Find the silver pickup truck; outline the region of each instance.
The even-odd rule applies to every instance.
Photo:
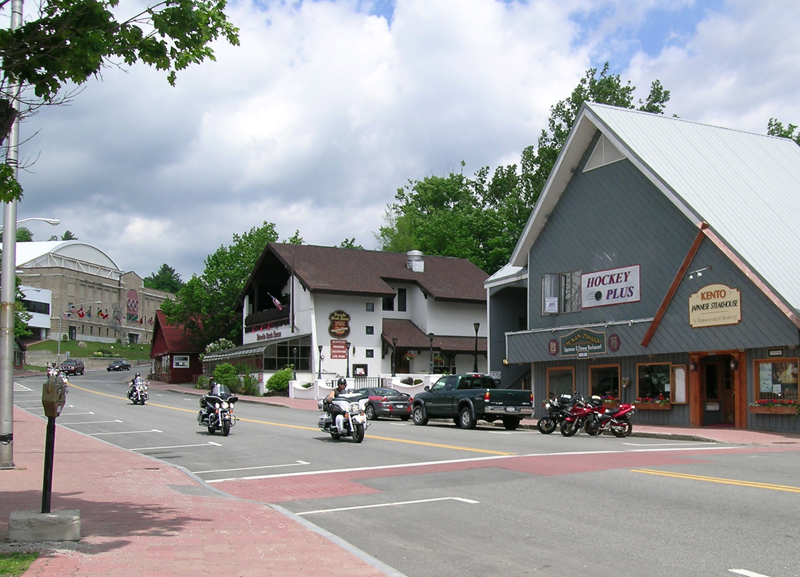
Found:
[[[467,374],[443,376],[433,385],[414,397],[412,405],[412,420],[417,425],[425,425],[430,418],[452,418],[459,427],[467,429],[475,428],[478,419],[491,422],[500,419],[508,430],[515,430],[523,418],[533,414],[533,396],[531,391],[515,389],[500,389],[490,376],[472,373]]]

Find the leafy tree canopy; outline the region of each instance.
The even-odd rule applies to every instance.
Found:
[[[31,242],[33,239],[33,234],[28,228],[24,227],[17,227],[16,232],[16,242]],[[0,242],[2,242],[3,232],[0,232]]]
[[[166,73],[168,82],[174,86],[177,72],[195,63],[215,58],[209,44],[221,37],[238,46],[238,29],[229,22],[225,12],[226,0],[163,0],[123,19],[118,0],[43,0],[37,4],[38,13],[13,30],[9,28],[0,30],[0,144],[5,139],[16,117],[32,113],[40,106],[63,103],[64,98],[58,95],[65,85],[80,85],[99,73],[105,66],[131,65],[142,62]],[[7,202],[21,197],[22,191],[9,164],[0,164],[0,201]],[[15,85],[22,87],[21,97],[17,101]],[[2,0],[0,9],[11,7],[8,0]],[[16,100],[19,104],[19,113],[13,105]]]
[[[768,127],[767,134],[772,136],[785,137],[793,140],[800,146],[800,131],[797,131],[798,126],[793,124],[788,124],[785,128],[781,122],[774,118],[771,118],[768,123]]]
[[[232,245],[222,246],[206,258],[204,272],[199,276],[195,275],[178,290],[175,301],[167,300],[161,304],[168,323],[182,325],[194,336],[197,343],[203,345],[224,338],[241,344],[241,324],[235,309],[239,295],[268,242],[277,241],[278,236],[273,223],[264,222],[261,227],[254,227],[243,235],[234,234]]]
[[[14,312],[15,316],[14,321],[14,334],[15,338],[30,336],[34,333],[28,328],[28,322],[33,316],[29,313],[28,313],[23,304],[24,296],[20,288],[21,280],[19,277],[15,277],[16,286],[15,289],[15,295]]]
[[[63,241],[74,240],[78,240],[78,237],[74,235],[71,231],[67,230],[66,230],[64,234],[62,235],[61,240]]]
[[[356,244],[355,237],[349,239],[345,238],[338,246],[338,248],[353,249],[364,250],[364,247],[359,244]]]
[[[300,235],[298,230],[296,230],[292,237],[288,238],[285,242],[291,244],[300,245],[304,244],[304,240],[303,239]]]
[[[619,75],[610,75],[608,62],[601,71],[590,68],[569,96],[552,107],[547,130],[542,130],[536,146],[526,147],[522,152],[519,165],[500,166],[493,171],[488,167],[480,168],[471,178],[463,174],[464,161],[458,173],[452,172],[445,177],[430,176],[420,180],[411,180],[395,194],[396,202],[388,206],[384,219],[386,223],[376,236],[383,251],[401,252],[416,249],[426,254],[466,258],[488,273],[493,273],[507,263],[571,129],[583,102],[594,102],[634,109],[634,85],[622,82]],[[646,100],[639,102],[638,110],[661,114],[671,94],[655,79]]]
[[[169,292],[173,293],[177,293],[184,284],[179,274],[174,269],[165,263],[161,265],[160,269],[156,273],[152,273],[143,279],[143,283],[145,287]]]

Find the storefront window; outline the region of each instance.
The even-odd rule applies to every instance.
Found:
[[[794,401],[798,400],[798,358],[790,358],[777,361],[756,361],[756,372],[757,384],[755,392],[757,400],[785,400]]]
[[[605,399],[612,399],[617,400],[620,398],[619,385],[620,380],[619,377],[620,369],[619,365],[613,365],[609,366],[602,366],[590,367],[591,396],[597,395]]]
[[[661,397],[665,399],[670,399],[671,395],[671,384],[670,380],[671,366],[668,362],[661,364],[642,364],[637,366],[637,398],[644,399],[646,398],[657,399]]]
[[[574,369],[571,367],[562,367],[560,368],[548,368],[547,373],[547,397],[551,399],[559,396],[563,394],[574,395]]]
[[[298,339],[294,339],[278,343],[267,347],[264,353],[264,370],[280,370],[284,368],[288,365],[294,365],[296,370],[301,371],[308,371],[310,366],[311,351],[310,340],[309,336]]]

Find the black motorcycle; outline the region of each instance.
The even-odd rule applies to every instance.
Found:
[[[537,421],[537,429],[543,434],[550,434],[559,426],[570,413],[570,409],[575,403],[578,398],[577,394],[573,396],[567,394],[563,394],[550,400],[544,405],[548,411],[549,415]]]
[[[234,414],[234,404],[239,400],[238,396],[234,395],[227,386],[223,385],[215,384],[210,392],[202,396],[199,401],[201,409],[198,414],[197,419],[199,425],[207,427],[209,434],[213,434],[218,430],[222,431],[223,436],[228,436],[230,432],[231,427],[235,425],[238,419]]]

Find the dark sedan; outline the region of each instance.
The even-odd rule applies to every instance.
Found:
[[[126,361],[122,360],[118,360],[110,363],[107,367],[107,371],[114,371],[131,370],[131,365]]]
[[[379,387],[358,389],[354,392],[368,396],[368,402],[365,409],[367,419],[374,420],[382,416],[389,417],[398,417],[404,421],[409,419],[411,415],[411,403],[412,399],[410,395],[395,390],[390,388],[380,388]]]

